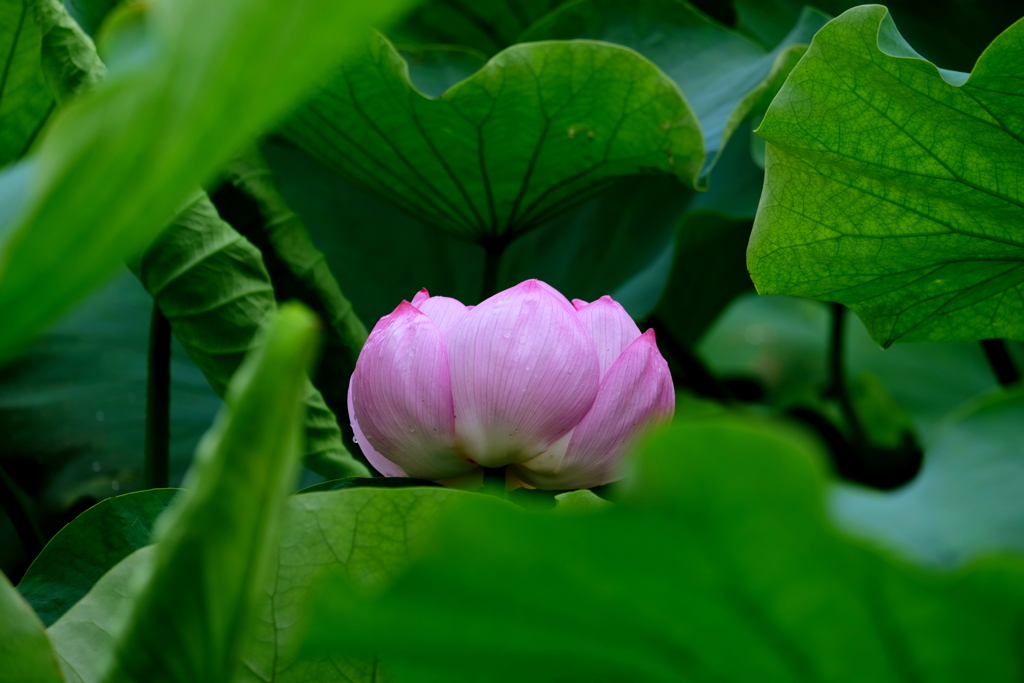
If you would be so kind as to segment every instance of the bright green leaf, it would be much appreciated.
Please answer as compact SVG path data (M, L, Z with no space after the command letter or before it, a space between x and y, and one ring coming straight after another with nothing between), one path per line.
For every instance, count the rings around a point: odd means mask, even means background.
M0 176L1 196L27 181L29 190L17 193L18 203L2 212L0 255L0 307L6 314L0 356L5 359L111 272L122 258L139 252L162 229L191 191L253 137L275 121L357 43L369 24L385 20L403 6L402 0L375 2L320 0L298 3L273 0L182 0L151 5L142 48L121 57L102 84L77 98L56 117L36 155Z
M107 571L137 549L151 543L151 529L156 519L166 508L178 491L174 489L153 489L104 500L80 515L52 538L23 576L18 589L48 627L82 598Z
M378 652L403 682L476 680L519 681L527 671L531 681L597 680L832 681L1014 681L1024 672L1019 646L1019 625L1024 612L1024 562L1004 557L952 574L931 574L909 567L835 532L825 519L823 474L805 443L774 426L725 420L675 426L654 439L640 455L631 489L616 504L587 515L539 515L466 501L445 514L429 553L383 594L367 596L338 579L313 596L314 615L308 638L309 652Z
M975 402L948 424L926 453L923 470L909 485L889 494L840 485L833 495L832 506L837 519L850 530L876 540L918 561L941 565L958 565L985 552L1004 550L1024 551L1024 431L1024 393L1019 391L1009 394L999 393Z
M48 91L39 58L41 43L39 31L31 13L30 0L0 0L0 168L22 157L33 143L53 108L53 100Z
M601 498L589 490L579 490L563 493L555 496L556 505L554 511L559 514L571 514L586 513L604 508L612 504Z
M820 13L806 9L795 26L769 54L745 37L715 22L691 5L680 0L585 0L564 5L533 26L521 39L528 41L586 38L605 41L629 47L644 55L676 82L696 116L702 130L706 155L700 182L706 186L707 177L729 139L766 91L779 88L796 62L791 55L795 50L797 58L816 32L828 19Z
M423 220L471 241L503 243L549 220L621 176L648 173L672 174L691 185L704 157L698 124L674 83L649 62L626 48L590 41L549 42L517 45L497 55L481 70L434 101L423 96L409 82L407 64L389 42L378 33L362 54L337 73L331 82L284 126L286 136L329 167Z
M1024 242L1019 228L1024 218L1024 88L1019 75L1024 67L1024 22L1018 22L991 44L970 75L942 71L920 58L900 36L883 6L866 6L849 11L824 27L769 109L758 132L767 140L765 191L748 251L748 265L759 292L793 294L841 302L857 312L875 340L886 347L895 342L1004 338L1024 339Z
M274 556L286 494L292 488L300 454L307 368L315 355L316 317L300 306L291 304L280 309L264 343L237 372L225 397L225 410L200 445L185 488L157 523L152 575L141 589L115 654L115 664L105 681L228 681L236 671L241 648Z
M0 631L3 635L0 641L0 683L63 683L53 648L39 619L15 588L11 585L6 576L0 573Z

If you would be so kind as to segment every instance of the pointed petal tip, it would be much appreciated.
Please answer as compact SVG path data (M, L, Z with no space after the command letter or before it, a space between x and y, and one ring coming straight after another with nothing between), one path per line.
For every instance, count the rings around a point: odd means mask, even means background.
M414 296L412 300L412 305L417 306L431 297L426 287L419 290Z

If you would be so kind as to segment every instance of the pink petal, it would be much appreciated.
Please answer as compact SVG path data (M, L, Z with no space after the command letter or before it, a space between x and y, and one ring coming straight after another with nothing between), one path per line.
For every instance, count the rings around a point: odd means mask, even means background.
M467 307L454 298L435 296L425 300L420 304L419 309L440 327L443 333L447 333L454 323L467 313Z
M639 328L623 307L606 295L593 302L582 307L577 305L577 316L590 332L594 340L598 355L602 378L622 351L641 335Z
M485 300L458 320L447 334L456 422L456 442L459 453L489 468L529 460L544 452L585 416L596 394L600 376L597 355L590 334L578 319L567 300L542 282L529 280Z
M352 397L352 384L350 380L347 395L350 423L354 433L356 442L371 465L381 474L386 477L406 477L407 475L400 467L380 454L372 447L362 431L355 416Z
M584 309L589 303L585 301L578 299L573 299L571 303L572 303L576 311L578 312Z
M539 458L533 470L527 462L517 468L517 476L538 488L564 490L594 487L621 478L621 460L651 428L670 419L674 411L675 395L667 364L657 349L654 333L651 329L633 342L614 362L603 380L593 407L575 429L559 466L552 471L552 458Z
M414 296L411 303L414 307L421 308L421 304L429 299L430 297L428 290L425 288L421 288Z
M359 425L365 440L375 451L413 477L432 479L451 477L465 473L475 467L459 457L454 450L454 415L446 343L440 328L417 308L403 301L390 316L383 318L373 330L359 356L351 382L354 421Z

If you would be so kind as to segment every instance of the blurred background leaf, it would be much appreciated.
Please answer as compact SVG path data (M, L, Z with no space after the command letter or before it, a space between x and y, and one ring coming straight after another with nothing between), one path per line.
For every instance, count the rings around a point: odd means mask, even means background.
M0 676L0 683L63 683L53 648L37 616L4 575L0 572L0 625L3 629L4 636L0 641L0 657L4 663Z
M45 79L39 57L41 42L39 30L32 15L29 0L1 0L0 5L0 61L3 65L0 80L0 167L6 166L26 154L38 135L53 109L54 103L46 88Z

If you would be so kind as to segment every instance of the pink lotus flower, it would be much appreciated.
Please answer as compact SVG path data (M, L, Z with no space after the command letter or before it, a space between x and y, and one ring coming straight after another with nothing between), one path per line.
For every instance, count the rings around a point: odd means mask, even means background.
M675 400L669 370L656 345L653 329L643 334L622 307L607 295L592 303L569 301L552 287L537 280L528 280L470 308L448 297L430 297L425 289L377 323L363 348L349 386L349 415L358 443L371 464L385 476L408 476L436 480L464 476L482 467L512 466L516 478L536 488L564 490L597 486L621 478L621 458L653 425L671 418Z

